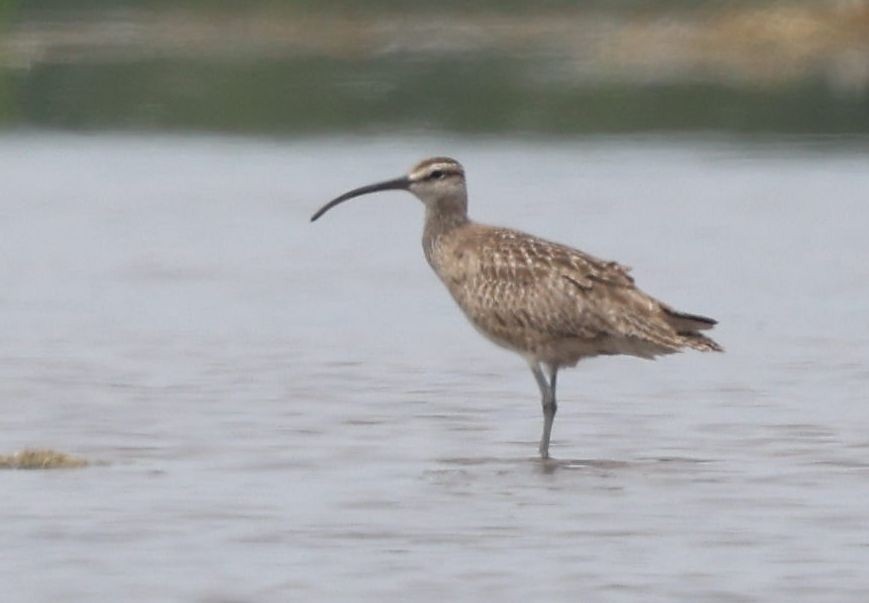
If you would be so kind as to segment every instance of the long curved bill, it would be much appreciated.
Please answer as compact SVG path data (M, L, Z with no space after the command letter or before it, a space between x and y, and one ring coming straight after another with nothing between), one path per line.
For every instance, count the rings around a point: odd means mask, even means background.
M388 190L408 190L410 183L408 178L405 176L398 178L365 186L354 189L343 194L329 202L322 207L311 217L310 221L314 222L326 212L337 205L352 198L371 193Z

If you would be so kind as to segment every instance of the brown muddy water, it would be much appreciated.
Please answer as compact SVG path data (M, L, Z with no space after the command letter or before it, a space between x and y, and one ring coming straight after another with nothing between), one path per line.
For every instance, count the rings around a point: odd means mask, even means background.
M0 137L0 453L52 447L94 463L76 471L1 471L0 582L6 602L194 601L201 602L521 600L592 601L866 601L869 597L869 181L865 145L789 139L747 143L694 139L480 140L412 138L276 140L9 133ZM469 173L472 213L478 220L523 228L633 266L638 285L682 309L716 316L724 355L685 354L650 362L627 358L594 359L562 374L551 464L535 458L541 420L537 389L522 360L482 340L464 320L425 263L419 246L421 205L402 192L357 199L310 225L307 218L321 203L351 187L398 175L422 156L438 153L460 158Z

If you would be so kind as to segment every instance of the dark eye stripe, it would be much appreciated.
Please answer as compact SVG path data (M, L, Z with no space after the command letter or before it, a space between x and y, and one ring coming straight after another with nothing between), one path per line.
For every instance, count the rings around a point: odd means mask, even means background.
M441 179L450 176L458 175L460 172L456 170L446 169L437 169L430 172L425 178L429 180Z

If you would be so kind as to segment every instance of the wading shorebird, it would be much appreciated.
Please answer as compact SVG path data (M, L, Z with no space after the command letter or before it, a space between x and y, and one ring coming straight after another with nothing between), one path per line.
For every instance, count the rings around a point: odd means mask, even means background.
M649 359L689 348L701 351L723 351L717 342L699 332L713 327L717 321L701 316L679 312L636 288L628 268L612 261L605 261L575 249L514 230L478 224L468 218L465 175L462 166L452 158L438 157L420 161L406 176L354 189L327 203L311 217L312 222L337 205L352 198L379 191L408 190L424 203L426 213L422 244L427 261L475 328L490 340L525 357L541 391L544 422L539 448L541 458L549 458L550 437L556 410L556 379L559 368L575 366L580 359L601 355L627 354Z

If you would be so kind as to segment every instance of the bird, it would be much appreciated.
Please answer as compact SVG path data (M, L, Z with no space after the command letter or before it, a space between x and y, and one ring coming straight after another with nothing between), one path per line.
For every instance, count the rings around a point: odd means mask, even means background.
M689 349L705 352L723 352L722 346L703 333L718 324L713 318L678 311L637 288L629 268L614 261L603 260L574 248L512 229L481 224L469 218L465 170L459 162L446 156L421 160L404 176L356 188L326 203L311 218L312 223L335 206L362 195L391 190L409 191L424 204L425 214L422 244L425 258L473 326L489 340L524 357L540 390L544 425L538 449L541 459L549 459L551 432L558 407L556 397L557 376L560 369L574 366L582 359L605 355L628 355L648 359Z

